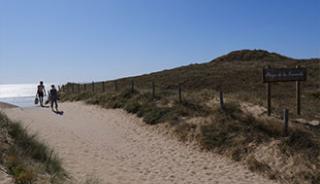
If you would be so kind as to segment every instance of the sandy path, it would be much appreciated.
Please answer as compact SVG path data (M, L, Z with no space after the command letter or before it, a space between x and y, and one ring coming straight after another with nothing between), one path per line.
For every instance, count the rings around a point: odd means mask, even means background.
M23 120L23 124L28 127L30 131L38 133L40 138L52 146L63 160L65 168L77 179L80 181L91 175L95 176L101 179L103 183L125 184L144 183L156 184L173 183L201 183L240 184L251 183L260 184L275 183L249 171L241 165L233 162L219 155L199 151L192 146L187 146L182 144L176 140L158 133L155 127L144 124L140 119L121 110L107 109L103 109L96 106L90 106L79 103L65 103L60 106L65 112L63 116L52 113L50 110L38 108L12 109L6 109L5 111L10 118L16 120Z

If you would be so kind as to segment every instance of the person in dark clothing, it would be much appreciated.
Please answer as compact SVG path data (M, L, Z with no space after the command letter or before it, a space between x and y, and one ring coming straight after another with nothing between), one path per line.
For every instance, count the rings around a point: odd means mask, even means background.
M56 112L58 112L58 102L57 104L58 98L58 92L54 85L51 85L51 89L49 93L49 99L51 103L51 107L52 111L54 111L53 106L54 104L55 106Z
M46 91L44 86L43 81L40 81L40 83L37 87L37 95L39 99L40 103L40 106L43 107L44 107L43 103L43 99L46 94Z

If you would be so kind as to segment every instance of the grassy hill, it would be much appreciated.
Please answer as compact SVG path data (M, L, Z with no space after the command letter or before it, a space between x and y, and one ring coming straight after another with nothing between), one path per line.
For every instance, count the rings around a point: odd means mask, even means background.
M151 90L153 80L156 86L156 90L176 92L180 83L183 91L194 92L205 89L220 90L224 91L227 95L234 96L240 100L248 101L266 106L266 89L265 85L262 81L262 69L267 66L276 67L294 67L297 65L307 68L307 81L301 83L302 95L302 116L309 119L316 118L320 118L320 103L320 59L295 59L262 50L242 50L232 52L228 54L217 58L207 63L199 64L193 64L172 69L133 77L124 78L116 80L119 90L129 88L133 79L136 89L140 89ZM274 112L279 114L283 108L289 108L289 112L295 112L295 82L272 83L272 105ZM114 81L105 81L106 91L114 91ZM102 90L102 85L96 85L97 90Z
M234 160L243 162L252 170L278 180L282 183L320 183L320 126L310 126L308 122L319 123L320 115L320 59L295 59L261 50L241 50L230 53L203 64L195 64L134 77L123 78L118 80L95 83L93 89L91 84L82 84L70 83L66 84L62 93L62 100L82 100L90 104L96 104L106 108L122 108L142 118L148 124L155 124L164 123L168 129L182 141L197 141L202 148L228 156ZM301 83L302 93L302 115L295 115L295 82L279 83L272 83L272 102L273 112L271 117L266 116L266 88L262 80L262 69L267 66L276 67L294 67L297 65L307 68L307 81ZM284 107L290 110L290 117L289 135L284 137L282 133L283 122L281 113ZM221 89L225 94L225 106L224 111L220 110L218 93ZM156 97L152 96L152 81L156 86ZM182 94L182 102L178 97L178 88L181 84ZM129 89L134 80L134 90Z

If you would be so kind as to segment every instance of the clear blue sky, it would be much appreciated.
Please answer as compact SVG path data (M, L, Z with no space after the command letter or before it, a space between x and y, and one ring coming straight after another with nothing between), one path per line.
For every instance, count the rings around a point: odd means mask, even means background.
M19 0L0 0L0 83L33 83L40 80L56 82L105 80L146 73L188 64L205 62L234 50L245 49L265 49L292 57L301 58L320 57L320 0L202 0Z

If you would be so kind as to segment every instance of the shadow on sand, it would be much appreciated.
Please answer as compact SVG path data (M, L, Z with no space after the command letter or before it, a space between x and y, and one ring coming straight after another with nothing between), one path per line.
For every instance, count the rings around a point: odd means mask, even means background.
M65 113L62 111L57 111L53 110L53 112L59 115L63 115Z

